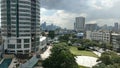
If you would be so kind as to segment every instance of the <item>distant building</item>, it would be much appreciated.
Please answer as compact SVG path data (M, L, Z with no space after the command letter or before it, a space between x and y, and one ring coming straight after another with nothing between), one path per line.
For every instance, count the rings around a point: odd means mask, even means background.
M111 39L110 40L111 36L111 33L106 31L92 31L94 32L90 31L87 31L86 34L86 38L92 40L104 42L110 43Z
M120 38L120 34L114 33L103 31L93 31L95 32L90 31L86 31L86 39L93 40L101 42L109 43L112 44L114 50L119 50L120 48L120 40L119 42Z
M85 22L85 17L76 17L75 20L74 26L74 30L78 32L84 32L85 28L84 30Z
M41 27L41 30L45 31L44 30L48 31L55 30L60 28L62 28L53 24L47 25L47 23L45 22L43 23L42 23L40 27Z
M118 33L120 33L120 24L117 26L119 26L118 29Z
M118 31L119 27L118 29L119 26L117 22L115 23L114 24L114 32L118 32Z
M120 42L119 44L120 41L117 39L120 39L120 34L112 33L111 36L112 43L114 50L116 50L120 49Z
M40 36L40 41L39 39L40 43L39 49L44 51L47 45L47 37L43 36Z
M77 33L76 37L77 35L77 38L83 39L84 35L84 33Z
M86 39L92 40L91 39L91 35L92 31L86 31Z
M98 29L97 26L97 24L86 24L85 26L85 30L88 31L94 31Z
M46 22L45 22L41 24L41 30L46 30Z
M111 26L109 26L106 28L110 31L114 31L113 28L115 27Z

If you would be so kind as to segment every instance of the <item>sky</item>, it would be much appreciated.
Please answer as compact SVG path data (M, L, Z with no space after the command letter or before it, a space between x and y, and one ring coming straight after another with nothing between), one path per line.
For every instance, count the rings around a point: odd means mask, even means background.
M106 24L110 26L115 24L114 23L114 22L118 22L119 24L120 20L120 0L41 0L41 23L46 22L50 24L52 23L58 26L60 26L64 28L73 29L75 20L75 17L79 17L81 16L85 17L86 21L85 23L87 24L88 23L96 23L101 26Z

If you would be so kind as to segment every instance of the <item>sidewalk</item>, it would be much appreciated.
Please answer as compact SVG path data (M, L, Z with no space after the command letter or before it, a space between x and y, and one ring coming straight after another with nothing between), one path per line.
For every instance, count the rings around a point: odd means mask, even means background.
M25 63L20 65L20 68L33 68L33 66L37 63L39 59L35 57L37 56L35 54L32 58Z
M47 50L42 54L41 55L42 60L44 60L49 57L51 53L50 50L52 47L53 46L49 46Z
M37 58L36 57L36 53L32 58L25 63L20 65L20 68L33 68L34 65L38 62L39 58ZM50 53L50 49L53 47L49 46L47 50L42 54L41 53L41 58L40 59L44 60L44 59L48 58L51 52Z
M16 64L18 63L13 63L18 61L14 58L13 58L11 63L8 68L16 68Z

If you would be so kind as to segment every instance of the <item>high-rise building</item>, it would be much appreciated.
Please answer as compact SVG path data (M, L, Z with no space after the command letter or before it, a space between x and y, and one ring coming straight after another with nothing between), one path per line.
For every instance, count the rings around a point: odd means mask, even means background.
M117 22L115 23L114 24L114 31L117 32L118 32L118 28L119 26Z
M84 17L76 17L75 20L74 26L74 30L78 31L79 32L84 32L85 19Z
M47 27L46 22L45 22L40 25L40 26L42 30L46 30L46 25Z
M97 26L96 22L95 24L86 24L85 26L85 30L88 31L94 31L98 29Z
M12 53L16 53L16 54L18 53L23 54L30 53L32 51L37 51L39 47L39 43L40 27L40 1L38 0L1 0L1 21L2 33L2 37L4 40L4 48L5 52Z

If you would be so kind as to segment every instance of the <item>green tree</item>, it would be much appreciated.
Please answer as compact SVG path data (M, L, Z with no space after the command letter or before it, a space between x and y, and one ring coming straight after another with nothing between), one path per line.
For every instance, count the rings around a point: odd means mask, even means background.
M120 56L118 56L115 52L109 51L105 51L107 52L102 53L100 59L99 57L99 61L100 61L102 62L93 67L94 68L119 68L120 66Z
M100 60L105 64L107 65L116 63L120 63L120 58L116 53L111 51L107 51L107 52L102 53L101 57L98 59Z
M40 33L43 35L41 36L46 36L45 32Z
M78 66L76 62L75 61L74 55L70 53L69 48L67 45L68 44L62 43L60 44L58 44L54 45L52 49L51 48L51 53L50 57L43 61L43 64L42 64L44 68L78 68Z
M70 34L66 34L64 35L59 37L59 41L62 42L66 42L66 44L69 40L70 36Z
M92 41L84 43L86 46L93 47L99 47L100 46L99 43L93 42L95 41Z
M98 65L91 67L94 68L105 68L107 66L103 63L99 63Z
M113 48L113 46L111 44L103 42L100 47L102 47L105 51L107 49L112 50Z
M110 50L113 50L113 46L111 44L107 43L106 44L106 48Z
M97 65L92 67L93 68L120 68L120 64L116 64L116 63L112 65L113 64L107 65L103 64L105 63L101 63Z
M48 37L51 37L49 38L54 39L55 35L55 32L53 31L49 31Z

